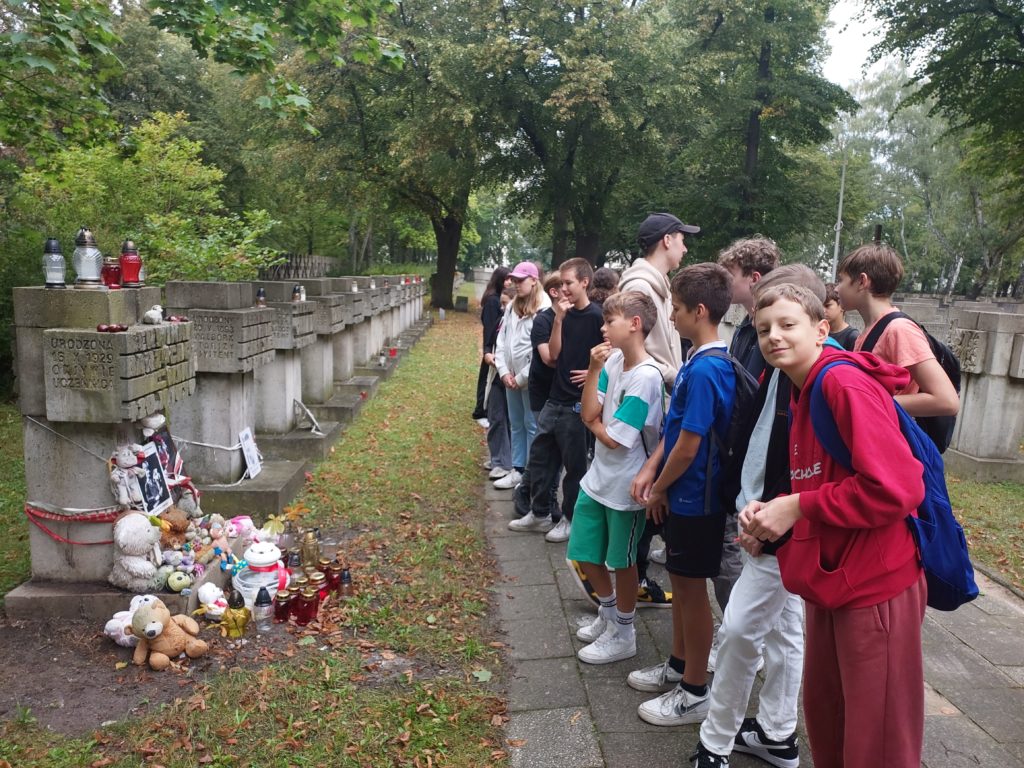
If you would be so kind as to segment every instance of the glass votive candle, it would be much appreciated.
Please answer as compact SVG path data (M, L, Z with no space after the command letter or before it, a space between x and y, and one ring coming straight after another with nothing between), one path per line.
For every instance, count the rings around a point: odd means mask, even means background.
M291 591L287 589L281 589L275 594L274 603L274 619L275 623L286 623L291 613L292 609L293 595Z

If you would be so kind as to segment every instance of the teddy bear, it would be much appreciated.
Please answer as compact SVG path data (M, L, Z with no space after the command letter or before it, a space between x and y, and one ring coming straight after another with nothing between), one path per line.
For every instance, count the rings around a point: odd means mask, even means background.
M119 506L126 509L134 507L139 509L144 501L139 479L145 476L145 471L139 464L139 454L142 446L132 445L124 445L117 448L111 458L112 468L110 472L110 482L111 490Z
M207 581L198 588L197 597L201 606L194 611L192 615L204 615L208 619L216 621L220 619L228 605L223 590L212 581Z
M131 622L134 614L141 605L157 599L154 595L135 595L132 599L128 609L116 612L104 627L104 634L121 647L135 647L139 640L131 631Z
M150 591L157 572L157 563L161 563L162 558L159 548L160 528L152 524L147 516L138 512L130 512L119 517L114 527L114 563L107 580L112 584L126 590L140 594Z
M176 506L172 506L161 514L159 518L167 524L162 533L160 543L162 548L167 549L180 550L188 539L188 533L192 525L188 515Z
M190 617L182 614L172 616L166 605L159 598L138 607L132 619L131 631L139 640L133 656L133 664L142 665L148 661L153 670L159 671L167 668L172 660L184 654L191 658L201 657L209 650L206 641L198 639L199 627L198 623Z

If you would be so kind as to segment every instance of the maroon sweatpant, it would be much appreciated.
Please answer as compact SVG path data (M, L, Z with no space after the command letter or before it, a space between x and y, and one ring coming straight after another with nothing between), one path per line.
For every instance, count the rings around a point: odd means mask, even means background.
M864 608L829 610L806 603L806 636L804 686L804 714L815 768L920 768L924 720L924 690L921 630L928 595L923 572L918 582L886 602Z

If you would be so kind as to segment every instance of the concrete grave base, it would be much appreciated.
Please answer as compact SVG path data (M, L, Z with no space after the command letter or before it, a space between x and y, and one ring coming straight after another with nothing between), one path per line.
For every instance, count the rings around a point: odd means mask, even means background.
M319 421L322 434L311 433L308 423L285 434L259 434L258 443L265 458L272 460L282 460L299 461L307 458L317 462L329 457L333 445L341 435L344 425L335 421Z
M127 609L134 595L104 582L64 582L48 581L34 578L22 584L5 595L4 604L7 617L12 621L27 620L36 621L49 619L86 620L98 623L98 629L117 612ZM173 614L187 612L189 598L177 593L159 593L158 597L165 603Z
M336 395L349 396L354 396L358 397L362 400L366 400L373 397L376 393L381 379L376 376L355 376L345 381L336 381L334 387Z
M367 364L362 366L356 366L353 371L354 377L377 377L381 380L387 380L394 372L398 363L398 357L393 358L385 355L383 367L378 360L371 361Z
M942 455L946 470L959 477L984 482L1007 482L1024 483L1024 459L1016 461L1001 459L990 459L973 457L951 448Z
M263 463L261 472L256 478L245 481L237 485L224 485L210 484L200 485L202 510L208 514L217 513L228 519L237 515L250 515L258 526L263 524L269 514L279 514L297 495L305 481L305 472L310 468L309 461L269 461Z
M318 420L334 421L346 426L352 422L358 414L365 401L358 395L347 395L335 394L328 402L320 404L311 404L307 406Z

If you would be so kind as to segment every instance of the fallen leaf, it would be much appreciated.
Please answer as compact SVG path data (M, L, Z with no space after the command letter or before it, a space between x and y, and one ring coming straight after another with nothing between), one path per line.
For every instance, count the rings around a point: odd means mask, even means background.
M476 679L476 680L483 683L489 682L493 676L489 670L485 669L474 670L472 674Z
M115 665L115 669L118 670L124 669L128 666L128 662L124 661L120 661L122 662L117 662Z

